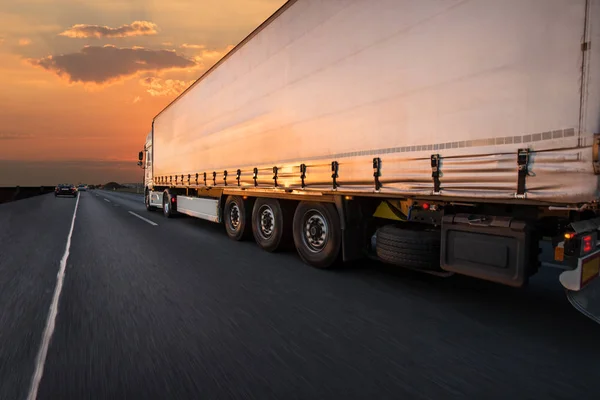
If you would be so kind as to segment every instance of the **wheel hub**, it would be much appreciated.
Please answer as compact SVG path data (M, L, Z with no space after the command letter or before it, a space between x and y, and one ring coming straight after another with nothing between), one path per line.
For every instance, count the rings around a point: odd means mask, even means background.
M320 252L325 246L327 242L328 227L325 218L321 214L316 211L312 211L305 220L304 239L309 249L314 252Z
M275 224L274 212L270 207L265 205L266 206L261 207L260 214L260 232L262 236L266 239L270 238L272 235L274 230Z
M232 204L230 212L230 222L232 227L237 230L239 228L240 224L240 210L237 204Z

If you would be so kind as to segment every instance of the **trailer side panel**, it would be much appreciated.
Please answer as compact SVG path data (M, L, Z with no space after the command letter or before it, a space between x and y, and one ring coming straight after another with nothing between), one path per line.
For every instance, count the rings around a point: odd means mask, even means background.
M307 164L306 182L309 189L331 188L331 161L338 161L340 190L374 192L372 158L381 157L381 192L400 195L431 194L434 187L431 176L431 154L440 154L443 195L479 198L512 198L518 194L516 164L519 148L530 148L526 197L560 204L596 200L598 180L593 176L590 131L600 118L597 88L589 96L586 109L586 130L580 130L581 41L586 12L586 0L431 1L383 0L374 3L357 0L318 1L298 0L156 118L154 125L154 177L208 173L217 172L220 185L226 169L231 177L240 168L244 185L253 185L253 169L258 167L261 186L272 186L272 166L279 166L280 186L301 186L299 164ZM591 72L600 62L595 51L589 59Z

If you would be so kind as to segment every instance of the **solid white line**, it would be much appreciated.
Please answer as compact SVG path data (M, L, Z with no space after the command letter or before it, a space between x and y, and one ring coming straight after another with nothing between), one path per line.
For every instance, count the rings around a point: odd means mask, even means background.
M152 225L155 226L159 225L158 224L154 222L139 215L132 211L129 211L129 213Z
M39 386L42 377L48 349L54 331L58 307L58 302L62 289L67 261L70 251L71 241L80 197L78 195L67 240L65 252L60 262L59 271L57 275L57 281L52 301L50 306L46 325L42 336L42 340L36 360L35 370L32 378L30 390L27 399L32 400L36 399Z
M110 200L106 198L104 198L105 201L110 202Z

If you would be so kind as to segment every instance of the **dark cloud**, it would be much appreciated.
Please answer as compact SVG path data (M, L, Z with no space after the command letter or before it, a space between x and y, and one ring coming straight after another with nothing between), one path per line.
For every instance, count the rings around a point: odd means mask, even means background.
M30 139L36 137L32 134L24 133L4 132L0 132L0 140L15 140L26 139Z
M148 21L135 21L130 24L126 24L116 28L105 26L96 25L78 24L72 26L72 27L61 33L58 35L74 38L117 38L147 35L153 35L157 33L157 25Z
M139 168L136 164L136 160L126 161L87 160L69 161L40 161L6 160L0 159L0 171L15 171L10 174L0 174L0 187L5 186L53 186L60 182L69 182L74 183L83 182L91 184L101 184L113 181L122 183L139 181Z
M139 47L127 48L120 48L110 45L104 46L86 46L80 52L54 56L50 56L38 59L29 60L32 64L53 72L60 76L67 77L70 82L92 82L100 84L109 82L119 78L130 76L143 71L157 71L178 68L189 68L197 65L194 61L184 57L171 50L151 50Z

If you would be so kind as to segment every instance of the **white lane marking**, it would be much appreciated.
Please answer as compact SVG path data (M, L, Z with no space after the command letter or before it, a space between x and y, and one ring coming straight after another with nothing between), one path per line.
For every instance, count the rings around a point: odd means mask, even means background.
M72 236L80 197L78 195L67 240L65 252L60 262L59 271L57 275L57 281L52 301L49 310L48 316L42 337L42 341L37 355L35 369L32 379L29 393L27 399L32 400L36 399L39 386L42 377L48 349L54 330L58 308L58 304L64 280L66 266L69 255Z
M129 211L129 213L152 225L154 226L158 226L158 224L154 222L139 215L132 211Z
M109 199L105 198L104 199L104 200L110 203L111 201Z

